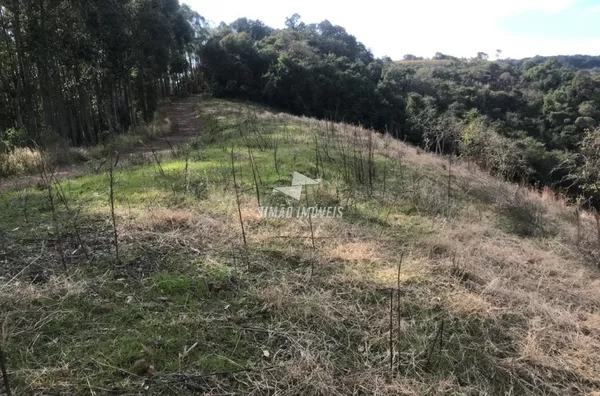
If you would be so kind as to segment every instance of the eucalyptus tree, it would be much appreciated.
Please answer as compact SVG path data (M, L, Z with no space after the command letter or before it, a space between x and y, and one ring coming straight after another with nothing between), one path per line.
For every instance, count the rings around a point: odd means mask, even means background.
M181 94L192 91L191 85L200 83L191 69L200 62L194 56L205 39L204 18L173 0L0 0L0 120L0 129L5 141L10 129L10 136L21 136L23 141L43 142L62 140L72 144L94 144L110 134L123 132L140 123L151 119L161 99L172 94Z

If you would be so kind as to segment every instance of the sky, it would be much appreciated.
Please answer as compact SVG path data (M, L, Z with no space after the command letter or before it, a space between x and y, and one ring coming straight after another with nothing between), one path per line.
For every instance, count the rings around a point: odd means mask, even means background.
M375 56L390 56L393 60L401 59L405 53L431 58L436 52L462 57L474 57L479 52L487 52L491 59L495 58L497 49L502 50L501 57L514 59L541 55L545 56L579 54L600 55L600 0L395 0L344 1L340 0L306 0L296 1L274 0L182 0L210 21L217 25L222 21L229 23L240 17L260 20L271 27L284 28L285 18L298 13L304 23L316 23L326 19L334 24L343 26L351 34L373 51Z

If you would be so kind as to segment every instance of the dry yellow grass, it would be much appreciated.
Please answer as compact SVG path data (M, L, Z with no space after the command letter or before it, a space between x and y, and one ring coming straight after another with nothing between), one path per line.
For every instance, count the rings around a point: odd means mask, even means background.
M199 225L201 219L198 213L190 210L172 209L162 207L158 207L143 213L144 214L135 220L134 225L139 231L171 231L191 228ZM210 220L205 218L204 220Z
M452 187L456 193L463 193L470 199L450 218L439 216L431 218L431 231L406 245L401 240L390 241L378 236L376 230L327 221L315 226L315 235L320 238L317 244L317 271L328 271L326 284L354 289L368 286L387 289L396 287L400 251L407 251L400 276L401 290L417 287L423 305L445 310L452 317L468 321L477 319L494 323L510 341L515 351L514 356L497 363L498 367L519 367L537 377L542 369L552 390L547 394L558 394L558 383L568 388L569 377L594 385L600 376L600 364L596 359L600 346L599 318L596 314L600 308L600 275L576 247L577 232L574 211L561 196L547 189L540 192L498 180L469 162L455 160L452 166ZM302 294L302 279L278 278L271 285L256 292L266 308L288 321L307 322L309 317L323 327L334 326L340 316L362 317L363 312L341 307L338 295L315 289L310 295ZM376 153L409 166L441 175L448 173L448 160L361 128L334 123L334 134L329 137L334 142L356 140L363 151L371 139ZM290 243L285 247L287 258L300 254L310 247L308 222L274 224L254 216L255 208L248 207L243 213L244 220L253 225L250 241L260 244L270 243L275 235L304 238L302 243ZM526 204L540 207L544 218L544 235L532 237L517 236L501 224L504 214L497 210L512 199L515 205ZM386 318L384 309L371 326L379 332L360 350L369 350L373 344L385 343ZM332 127L330 123L284 116L285 120L308 124L311 129L321 130ZM401 227L413 218L414 214L394 213L387 220L391 227ZM595 235L595 217L583 212L580 226L590 237ZM436 392L455 392L460 387L452 378L439 381ZM416 328L418 322L403 319L398 325L404 329ZM422 394L418 386L412 389L404 383L405 394ZM424 185L424 194L431 194L432 185ZM430 201L427 205L446 205L443 201ZM491 336L486 342L493 344L500 341ZM269 113L261 113L259 117L269 119ZM401 388L397 385L389 384L396 392ZM367 238L356 239L357 234Z
M591 314L600 308L599 277L597 270L582 263L576 253L564 246L560 238L553 240L530 240L507 235L488 224L466 224L460 220L456 223L443 228L418 248L431 256L431 275L446 283L444 273L454 278L448 300L450 310L460 316L498 317L507 313L519 313L527 323L523 334L516 329L515 337L522 338L521 358L533 364L567 372L592 381L600 375L600 366L594 361L600 342L600 336L594 324L598 320ZM560 212L568 209L559 207Z
M3 157L0 157L0 174L9 174L31 173L36 172L40 169L42 162L42 157L39 150L28 148L15 148Z
M537 367L543 367L577 376L593 382L600 377L600 364L597 359L600 346L599 320L596 313L600 307L600 274L576 247L578 237L575 209L569 206L563 197L546 188L540 192L498 180L468 162L458 161L453 164L453 177L469 194L476 190L487 190L495 201L499 195L511 196L522 194L523 198L541 207L554 234L541 238L524 238L510 234L498 226L498 216L493 207L478 208L467 205L462 214L452 221L435 221L434 232L410 248L412 257L423 257L423 266L428 269L429 275L423 278L433 283L431 287L447 291L444 303L452 314L462 317L481 317L497 320L507 313L520 315L526 325L522 328L514 328L512 337L521 340L520 358ZM374 243L349 243L336 245L329 253L330 257L349 262L388 263L387 276L379 279L382 284L393 285L397 252L374 247ZM390 158L397 158L413 166L446 171L447 160L379 135L374 137L379 152ZM593 243L597 233L595 215L581 211L579 238ZM339 125L341 135L352 136L352 129ZM371 270L365 267L354 273L352 277L364 276ZM364 143L371 132L365 130L362 134Z
M562 196L548 189L539 192L496 179L468 162L458 161L453 164L454 185L492 205L468 205L453 219L435 219L432 233L408 248L411 257L401 277L401 284L423 281L443 295L442 304L456 317L478 317L498 321L508 314L518 316L524 325L512 328L510 336L520 344L519 359L535 367L544 367L556 373L565 373L593 383L600 377L600 364L597 359L600 343L600 320L596 313L600 307L600 273L576 248L577 236L575 211ZM338 237L336 243L323 246L325 259L345 262L345 272L333 275L329 282L351 284L369 279L384 287L394 287L399 250L382 245L376 238L359 242ZM525 238L511 234L497 224L500 218L494 207L503 196L509 198L520 195L525 200L541 207L547 222L547 235L540 238ZM370 131L360 129L359 133L363 148L370 137L376 142L376 152L419 168L436 170L440 173L447 172L447 159L426 153L385 136L371 135ZM580 234L591 240L597 237L594 214L581 212ZM340 136L350 140L357 128L335 125ZM398 213L389 218L390 224L402 224L408 216ZM276 295L282 302L288 293L281 289ZM313 121L311 125L323 128L325 124ZM452 390L454 384L439 385Z
M494 306L488 302L479 294L472 293L462 290L451 293L448 297L449 309L455 314L459 316L471 316L473 315L485 317L493 315Z
M340 260L353 263L354 262L361 262L376 263L380 261L378 251L380 251L381 247L372 242L349 242L334 246L326 253L326 257L332 260Z
M0 297L5 301L17 301L22 307L40 300L50 298L58 300L65 298L74 297L83 294L86 289L86 282L81 280L74 281L72 277L64 276L50 276L45 283L41 286L17 279L12 279L0 286ZM30 271L42 273L44 268L36 267L32 267Z
M578 231L574 211L563 198L546 189L541 193L498 180L470 164L458 160L452 166L453 211L446 211L447 159L428 154L395 140L361 128L336 124L334 142L356 141L362 151L372 139L378 154L432 179L422 184L407 176L404 190L371 195L350 215L341 219L312 219L312 233L309 219L272 219L262 217L248 179L241 195L241 209L248 245L243 246L234 190L216 182L199 198L174 200L168 188L152 202L130 210L124 205L117 210L121 244L137 256L121 271L149 260L156 266L148 271L168 272L173 294L166 301L156 279L134 283L140 290L118 284L113 296L119 303L139 291L141 326L158 311L176 328L172 343L199 329L194 338L173 353L179 358L177 370L184 371L196 361L181 358L189 346L202 341L209 353L224 342L228 360L240 355L258 369L200 384L216 394L235 394L239 389L228 388L234 382L248 394L341 395L353 394L408 395L442 394L577 395L600 391L600 272L577 245L578 237L591 247L595 241L595 217L583 212ZM93 305L103 298L79 281L53 280L45 287L11 284L0 295L12 304L50 297L93 295ZM542 209L544 232L523 236L504 223L508 216L503 210L507 201L512 204L535 204ZM18 372L39 390L57 387L48 377L75 375L59 363L41 370ZM260 111L256 117L320 131L332 125L323 122ZM153 324L144 342L153 342L164 324ZM162 372L151 386L173 378ZM333 186L325 184L322 192L334 196ZM110 283L109 278L94 280L94 284ZM392 304L392 335L390 331L390 300ZM209 110L217 116L222 111L215 107ZM164 393L173 392L168 381ZM393 207L389 216L385 217L387 206ZM106 208L93 214L106 215ZM441 342L436 336L444 328Z

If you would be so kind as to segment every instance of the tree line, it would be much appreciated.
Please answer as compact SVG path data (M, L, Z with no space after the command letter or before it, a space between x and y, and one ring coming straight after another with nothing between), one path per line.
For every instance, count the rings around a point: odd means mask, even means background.
M243 18L211 28L200 15L175 0L0 0L0 140L16 145L58 137L74 145L99 143L108 134L123 132L150 120L161 99L170 95L207 91L216 96L261 102L292 113L357 124L376 129L435 152L467 157L494 173L511 180L562 188L575 195L587 191L582 177L575 177L583 165L582 154L596 135L600 113L600 57L586 55L532 58L520 60L502 59L499 49L493 62L483 51L469 59L438 53L428 60L408 54L403 61L379 58L342 27L326 22L307 24L296 14L286 19L285 28L274 29L257 20Z
M198 49L206 34L204 19L198 14L174 0L0 0L0 135L5 143L24 146L34 141L41 145L50 139L61 139L73 145L96 144L110 134L123 132L150 120L161 99L175 92L191 91L195 85L190 83L199 77L194 74L194 65L198 65Z
M305 24L295 15L287 19L285 29L273 29L258 21L243 19L216 27L200 51L202 75L211 92L218 96L258 101L298 114L358 124L378 130L435 152L467 157L494 173L507 179L558 188L575 195L588 191L575 169L582 168L581 153L590 140L600 119L600 56L585 55L531 58L522 60L500 59L502 51L496 50L496 61L490 61L487 54L480 52L470 59L437 53L429 60L408 54L403 61L376 57L342 27L324 21L316 24Z

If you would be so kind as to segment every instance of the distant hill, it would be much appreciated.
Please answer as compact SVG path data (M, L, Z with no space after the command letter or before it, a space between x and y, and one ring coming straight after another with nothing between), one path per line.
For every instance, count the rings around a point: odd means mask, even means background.
M506 62L518 65L527 62L532 62L537 65L541 64L551 59L555 59L563 65L579 70L600 69L600 56L584 55L562 55L558 56L554 56L550 57L546 56L537 56L530 58L526 58L518 60L506 60Z
M495 61L502 62L516 66L520 66L526 63L537 65L541 64L551 59L555 59L562 65L578 70L591 70L600 69L600 56L584 55L561 55L557 56L538 56L519 59L514 59L506 58ZM444 56L444 59L428 58L406 59L396 60L395 63L403 65L448 65L454 62L471 62L479 60L473 58L471 59L448 56Z

